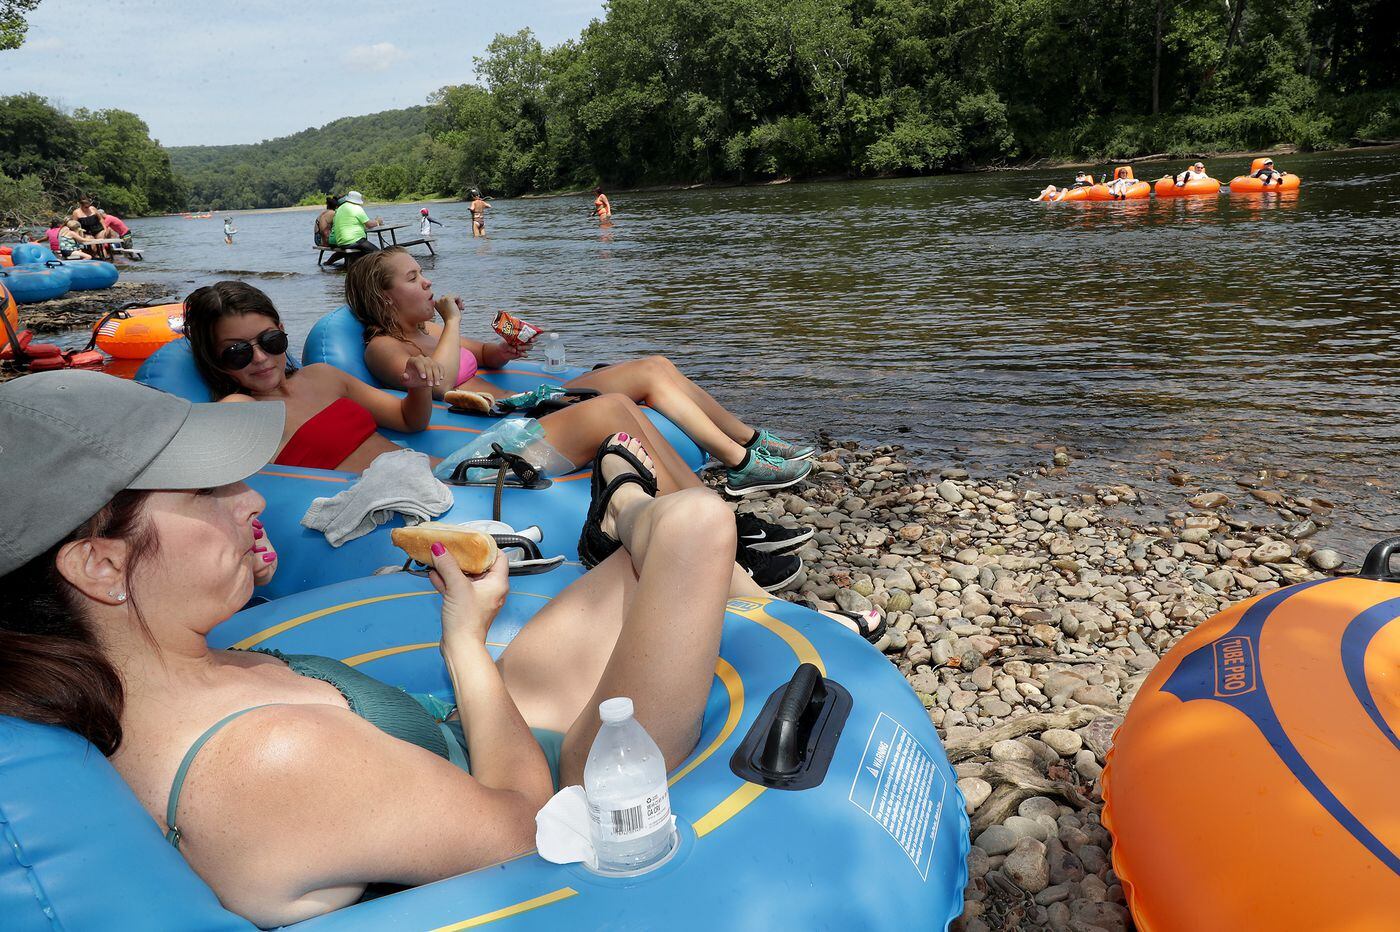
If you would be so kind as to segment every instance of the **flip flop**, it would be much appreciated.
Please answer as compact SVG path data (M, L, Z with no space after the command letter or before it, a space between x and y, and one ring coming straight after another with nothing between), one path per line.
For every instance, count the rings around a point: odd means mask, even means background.
M591 502L578 544L579 560L586 568L591 568L604 560L621 546L620 541L601 530L601 524L611 498L622 486L630 483L640 485L652 498L658 493L655 474L621 443L610 437L601 444L592 464L591 489ZM621 456L634 471L621 473L605 485L601 466L604 456Z

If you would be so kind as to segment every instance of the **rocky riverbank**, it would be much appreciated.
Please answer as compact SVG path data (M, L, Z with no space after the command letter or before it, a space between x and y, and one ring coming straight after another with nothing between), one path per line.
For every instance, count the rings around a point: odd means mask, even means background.
M1101 772L1112 735L1149 671L1175 642L1207 617L1244 597L1343 569L1341 554L1306 543L1331 510L1329 502L1248 479L1238 489L1182 493L1180 501L1148 503L1129 485L1086 486L1075 495L1046 491L1074 463L1062 449L1045 468L1004 477L973 477L963 469L921 470L899 446L864 447L827 440L810 480L795 491L746 498L738 507L776 521L814 526L817 534L802 553L807 569L785 597L824 608L883 608L891 629L877 646L904 674L943 736L973 823L966 910L953 928L967 932L1038 929L1115 931L1133 928L1121 885L1110 867L1111 838L1101 823ZM1236 504L1253 507L1250 518L1236 517ZM1259 520L1261 504L1277 520Z
M183 297L170 285L145 282L118 281L109 288L89 291L71 291L62 297L42 302L19 306L19 324L21 329L32 329L37 336L88 328L105 314L129 304L150 305L180 301Z

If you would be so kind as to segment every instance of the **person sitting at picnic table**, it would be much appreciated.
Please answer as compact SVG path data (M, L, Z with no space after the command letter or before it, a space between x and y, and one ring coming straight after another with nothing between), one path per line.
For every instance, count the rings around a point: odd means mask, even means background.
M57 238L59 247L57 252L61 259L93 259L93 255L83 250L89 238L83 231L77 220L69 220L67 225L59 230Z
M99 209L98 214L104 229L104 238L116 238L121 240L124 248L130 249L132 245L130 228L118 217Z
M61 255L60 233L64 231L67 222L60 218L55 217L50 221L49 227L44 234L50 249L56 255Z
M328 246L333 244L332 233L336 210L339 204L339 198L334 195L327 195L325 202L325 208L318 216L314 225L313 243L318 246Z
M71 212L70 219L77 222L88 237L99 238L103 232L103 226L99 210L93 206L91 198L84 196L79 200L79 206Z
M379 248L368 240L367 229L381 226L383 222L381 218L370 219L363 208L364 201L362 193L351 190L335 210L332 232L332 243L348 251L377 252Z

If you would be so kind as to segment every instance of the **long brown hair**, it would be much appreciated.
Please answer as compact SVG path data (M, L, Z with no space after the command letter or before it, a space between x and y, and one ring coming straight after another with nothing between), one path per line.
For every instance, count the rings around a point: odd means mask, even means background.
M199 374L217 399L243 391L242 386L220 365L216 348L217 342L215 332L217 321L223 318L251 314L258 314L269 318L278 328L282 328L281 318L269 297L258 288L239 281L226 280L194 290L184 301L185 329ZM296 369L288 358L287 373L291 374Z
M151 637L129 581L134 568L157 552L157 540L142 508L150 492L129 490L118 493L111 503L49 550L0 579L0 713L69 729L91 741L107 757L121 745L124 690L119 674L104 653L82 610L83 595L58 571L58 551L69 542L93 538L123 539L128 545L126 594L146 637Z
M387 293L392 284L392 272L389 266L389 259L394 256L408 254L402 247L392 246L357 259L346 274L345 287L345 299L356 319L363 325L365 342L379 335L387 335L406 342L410 336L399 322L394 306Z

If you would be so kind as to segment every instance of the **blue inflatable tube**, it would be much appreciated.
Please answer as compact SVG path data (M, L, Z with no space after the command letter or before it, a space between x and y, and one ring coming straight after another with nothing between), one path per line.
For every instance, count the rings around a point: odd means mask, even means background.
M47 245L32 242L18 244L13 247L11 254L12 259L16 265L40 265L48 262L59 261L57 256Z
M671 776L671 801L682 839L675 857L654 872L626 880L600 876L579 865L555 865L533 855L351 906L292 927L299 930L554 929L944 929L962 910L969 828L961 796L928 714L895 668L864 641L814 612L781 600L730 601L716 671L696 750ZM69 732L0 717L0 881L0 914L15 932L119 928L224 930L253 928L226 910L163 839L155 824L100 754ZM439 651L440 603L427 581L405 573L341 583L241 612L210 635L214 645L258 646L331 655L401 688L451 696ZM832 742L829 768L817 786L796 791L767 787L735 774L730 761L771 700L804 661L850 692L852 708ZM543 603L578 574L561 570L538 577L519 577L487 640L497 654Z
M390 530L403 524L398 518L362 537L332 549L321 533L303 527L300 521L315 498L335 496L357 480L355 473L269 465L247 481L268 502L261 518L279 555L279 569L271 583L258 593L273 598L370 574L383 567L402 563L405 555L391 544ZM590 500L590 472L583 471L549 480L547 487L531 489L508 485L501 492L501 519L519 529L537 524L544 533L541 552L577 560L577 542ZM211 401L210 393L196 372L187 339L172 341L149 358L136 373L137 380L196 402ZM390 439L431 455L446 456L495 423L494 419L453 414L437 404L428 430L416 435L382 431ZM455 485L453 508L435 520L456 523L494 517L495 493L494 484ZM702 451L665 417L650 409L646 413L694 469L705 460ZM536 379L539 374L529 369L503 374L506 383Z
M113 263L97 260L71 260L63 262L63 266L71 273L71 290L97 290L111 287L119 279L119 272Z
M48 266L18 265L8 268L0 268L0 279L19 304L34 303L60 297L68 292L71 282L71 274L67 266L55 261Z

